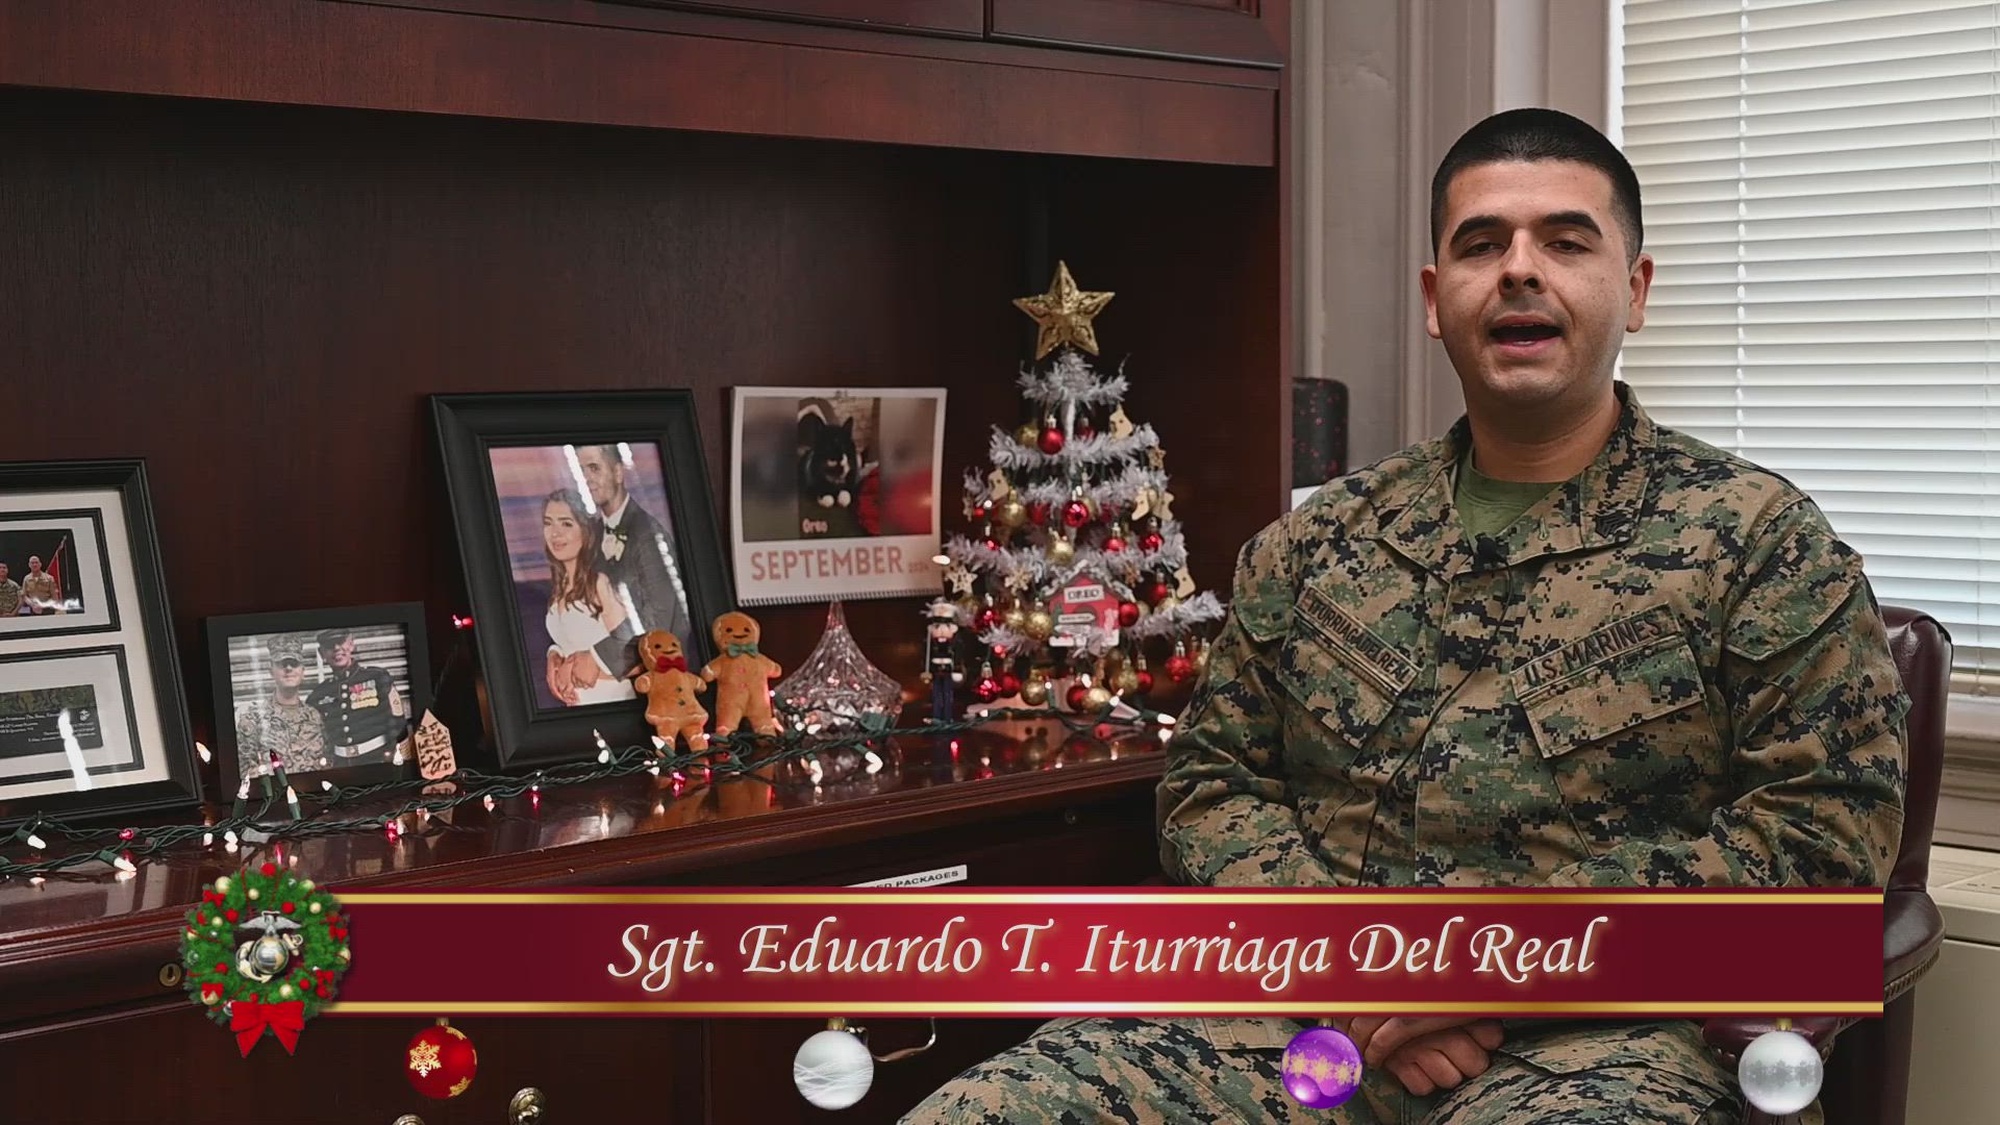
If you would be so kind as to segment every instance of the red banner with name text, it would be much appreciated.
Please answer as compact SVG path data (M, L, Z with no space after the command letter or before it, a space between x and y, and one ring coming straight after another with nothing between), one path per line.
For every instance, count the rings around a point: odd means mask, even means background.
M340 893L355 953L334 1013L443 1015L491 1013L719 1016L988 1015L1179 1015L1478 1014L1524 1016L1880 1014L1882 1006L1882 893L1877 890L1312 890L1154 889L1131 891L800 889L692 890L585 889L526 892Z

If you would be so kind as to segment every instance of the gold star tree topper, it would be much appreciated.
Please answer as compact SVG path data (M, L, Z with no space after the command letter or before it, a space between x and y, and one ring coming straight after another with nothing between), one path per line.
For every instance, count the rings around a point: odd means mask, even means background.
M1115 295L1110 292L1090 292L1079 290L1064 262L1060 262L1048 291L1040 295L1015 299L1013 303L1037 322L1039 329L1035 359L1039 360L1059 346L1072 344L1093 355L1099 354L1092 321Z

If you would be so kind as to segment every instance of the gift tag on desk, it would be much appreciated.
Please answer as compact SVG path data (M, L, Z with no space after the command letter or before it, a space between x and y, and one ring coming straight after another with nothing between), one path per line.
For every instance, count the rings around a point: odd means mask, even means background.
M430 781L451 776L457 769L451 736L448 728L427 709L412 739L421 777Z

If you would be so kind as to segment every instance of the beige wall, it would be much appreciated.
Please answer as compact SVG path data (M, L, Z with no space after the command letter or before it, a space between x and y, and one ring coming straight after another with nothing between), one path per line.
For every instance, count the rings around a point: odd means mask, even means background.
M1456 380L1441 350L1426 335L1416 271L1428 257L1428 183L1437 159L1465 128L1495 110L1525 105L1552 105L1604 126L1610 0L1299 0L1294 9L1294 187L1297 199L1300 378L1339 378L1350 390L1350 463L1361 465L1447 427L1462 410Z

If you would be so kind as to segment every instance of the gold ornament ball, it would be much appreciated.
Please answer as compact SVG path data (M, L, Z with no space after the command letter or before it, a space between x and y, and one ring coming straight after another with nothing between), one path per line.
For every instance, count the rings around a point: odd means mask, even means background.
M1094 685L1085 692L1085 702L1088 709L1099 710L1108 705L1111 698L1111 693L1101 685Z
M312 880L308 879L302 881L299 885L301 892L306 893L310 893L313 889L315 884Z
M1026 522L1027 512L1026 506L1016 497L1010 496L995 508L994 513L997 522L1008 528L1017 528Z
M1045 641L1053 634L1054 624L1052 617L1046 610L1037 609L1026 614L1023 632L1032 639L1038 641Z
M229 877L224 876L217 879L214 884L217 892L225 894L228 892L231 886L231 881Z
M321 904L314 902L309 904L308 909L310 913L315 914L321 913Z
M1019 444L1029 447L1036 447L1040 436L1040 430L1032 423L1023 423L1014 433L1014 437Z
M1006 628L1015 632L1021 632L1025 626L1027 615L1020 607L1013 607L1003 613L1002 621Z
M1174 610L1178 606L1179 602L1176 597L1169 595L1160 602L1154 609L1154 613L1168 613Z
M246 896L249 900L254 901L258 900L260 896L258 889L253 887L246 892Z
M221 999L219 993L207 992L202 992L202 1000L205 1005L213 1006L219 1003Z
M1048 545L1047 554L1050 559L1058 564L1070 562L1074 556L1074 546L1067 538L1054 538Z
M338 952L337 956L343 961L349 960L351 955L348 947L342 947Z
M290 984L283 984L280 989L280 996L285 999L291 999L295 993L294 987Z
M1113 687L1121 694L1131 693L1138 688L1138 678L1135 670L1128 666L1121 669L1112 679Z
M1022 685L1019 695L1022 701L1030 706L1041 706L1047 702L1049 695L1049 684L1040 677L1034 677Z

